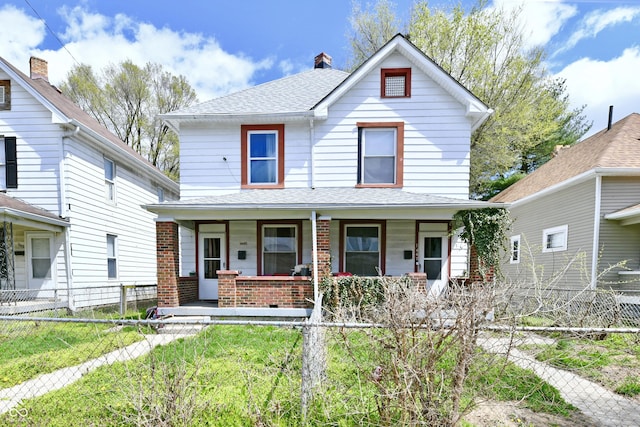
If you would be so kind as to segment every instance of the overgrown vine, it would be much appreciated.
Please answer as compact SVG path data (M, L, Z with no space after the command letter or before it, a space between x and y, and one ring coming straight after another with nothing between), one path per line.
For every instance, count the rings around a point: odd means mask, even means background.
M508 249L507 240L507 233L510 228L512 221L506 208L482 208L484 209L464 210L459 211L453 216L454 226L454 230L460 229L460 238L468 244L475 246L476 251L479 259L479 273L483 279L489 270L492 266L497 277L500 272L500 261L501 255Z

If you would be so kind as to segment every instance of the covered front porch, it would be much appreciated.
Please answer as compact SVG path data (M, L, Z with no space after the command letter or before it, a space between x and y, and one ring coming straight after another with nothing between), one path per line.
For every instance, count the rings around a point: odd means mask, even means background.
M158 304L160 313L178 313L182 307L203 302L198 312L219 316L234 315L293 317L305 317L311 310L323 283L335 276L410 276L421 283L426 290L442 290L451 278L469 277L467 247L452 230L451 218L457 210L472 207L485 207L485 203L406 193L396 190L368 192L363 189L351 189L352 195L365 196L366 201L357 201L352 197L331 196L331 202L319 200L313 203L304 200L304 196L329 197L327 191L301 190L265 190L251 191L255 198L242 197L242 206L237 201L238 195L227 196L232 202L202 200L155 205L147 208L160 214L156 224L158 257ZM277 203L259 199L266 193L281 195Z

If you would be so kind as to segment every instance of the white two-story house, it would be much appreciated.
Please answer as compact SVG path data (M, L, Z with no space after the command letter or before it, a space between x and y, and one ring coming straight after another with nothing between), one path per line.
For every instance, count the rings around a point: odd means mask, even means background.
M312 69L161 116L180 135L181 200L146 206L158 215L159 307L171 307L197 300L218 300L219 307L306 308L318 290L318 281L328 275L413 275L433 289L443 287L451 277L468 275L467 248L452 235L451 217L457 210L484 207L487 203L469 200L470 135L491 113L490 109L401 35L396 36L351 74L331 68L328 55L319 54Z
M20 301L37 299L51 301L73 309L119 302L120 285L155 284L157 276L154 215L140 205L178 198L180 187L69 100L48 82L47 62L37 58L30 59L30 77L0 57L0 208L2 215L0 242L0 294L3 304L15 312Z

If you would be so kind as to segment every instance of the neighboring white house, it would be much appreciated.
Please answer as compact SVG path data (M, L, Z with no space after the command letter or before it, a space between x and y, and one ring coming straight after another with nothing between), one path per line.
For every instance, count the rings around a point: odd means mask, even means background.
M166 298L159 298L159 306L175 306L195 299L219 301L220 306L304 307L309 278L287 277L296 272L304 274L309 270L315 282L325 274L390 275L425 274L430 287L442 288L452 276L465 276L468 271L466 246L451 236L451 218L457 210L484 207L488 203L469 200L470 135L492 113L488 107L401 35L396 36L351 74L330 68L331 59L324 52L315 58L315 68L161 116L180 135L181 201L147 205L167 225L158 238L175 235L175 223L188 229L178 255L183 270L159 278L159 293L166 290ZM235 286L231 300L221 287L219 273L252 283L245 288ZM181 279L191 271L196 272L195 283ZM170 256L163 267L171 268L175 261ZM242 289L251 294L241 297Z
M120 285L156 284L156 253L154 215L140 205L178 198L180 187L69 100L48 82L47 63L37 57L30 60L30 78L0 57L0 192L0 209L3 213L0 241L0 281L3 297L21 293L31 298L62 299L72 308L118 302Z

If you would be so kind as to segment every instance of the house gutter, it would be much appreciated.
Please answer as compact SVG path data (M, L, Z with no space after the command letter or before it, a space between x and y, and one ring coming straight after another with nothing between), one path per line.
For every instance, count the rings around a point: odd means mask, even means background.
M594 220L592 253L591 268L591 289L595 290L597 286L597 276L599 253L599 235L600 227L601 205L601 199L602 175L596 175Z
M312 225L312 252L313 274L314 305L318 298L318 264L317 241L317 218L315 210L311 212L310 218Z

